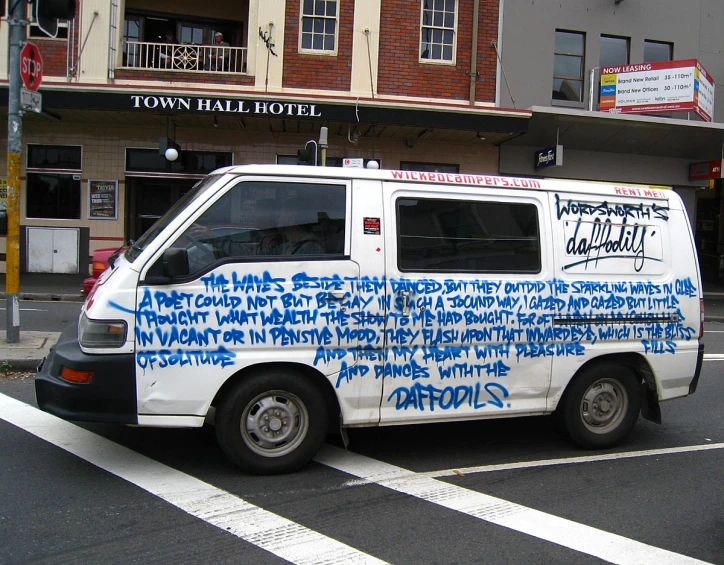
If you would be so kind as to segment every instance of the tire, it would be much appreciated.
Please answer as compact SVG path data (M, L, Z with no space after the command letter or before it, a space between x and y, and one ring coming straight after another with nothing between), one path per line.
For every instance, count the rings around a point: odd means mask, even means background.
M601 449L614 446L629 434L637 420L640 410L640 382L634 372L626 366L610 362L597 364L585 370L570 383L563 400L562 413L564 425L573 442L582 447L592 449Z
M216 434L219 445L228 458L245 472L256 474L276 474L293 472L309 462L321 447L327 432L327 409L321 391L302 374L292 371L271 369L244 378L226 394L217 408L215 420Z

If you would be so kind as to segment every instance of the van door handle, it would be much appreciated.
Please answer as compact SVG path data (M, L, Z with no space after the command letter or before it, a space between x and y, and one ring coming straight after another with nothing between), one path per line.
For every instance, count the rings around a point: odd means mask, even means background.
M328 292L327 297L326 295L325 300L341 300L345 297L347 293L343 290L333 290Z
M412 293L411 291L400 291L400 295L402 298L402 302L403 310L402 312L403 316L410 316L410 301Z

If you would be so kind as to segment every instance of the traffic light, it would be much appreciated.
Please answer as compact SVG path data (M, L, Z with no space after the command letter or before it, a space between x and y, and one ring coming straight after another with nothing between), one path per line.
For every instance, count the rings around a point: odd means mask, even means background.
M54 38L57 36L58 24L59 19L69 20L75 18L76 8L76 0L34 0L33 5L33 16L39 28L47 35Z

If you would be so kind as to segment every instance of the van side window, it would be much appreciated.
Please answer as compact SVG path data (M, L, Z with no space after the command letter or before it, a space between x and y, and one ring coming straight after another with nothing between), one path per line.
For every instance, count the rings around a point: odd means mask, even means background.
M199 217L173 245L187 249L190 275L206 270L213 263L230 259L254 261L291 259L298 260L302 255L306 260L328 259L330 255L343 256L345 239L346 185L280 182L241 181L234 186Z
M403 271L453 271L519 273L539 273L541 268L540 239L537 209L535 205L503 202L402 198L396 201L398 225L398 268Z

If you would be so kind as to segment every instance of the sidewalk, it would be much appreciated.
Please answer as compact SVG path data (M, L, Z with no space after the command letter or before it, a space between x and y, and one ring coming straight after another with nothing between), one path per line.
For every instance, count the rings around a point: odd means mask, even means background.
M19 343L11 344L7 343L5 331L0 331L0 370L5 360L12 369L34 371L58 339L60 332L23 331L21 327ZM21 274L20 281L21 290L19 296L20 300L63 300L80 302L84 300L81 290L83 281L88 275L26 274ZM724 323L724 285L704 283L705 313L705 321ZM0 273L0 298L5 299L5 274Z

